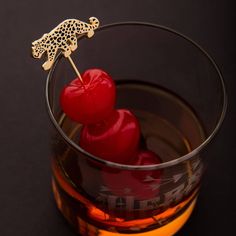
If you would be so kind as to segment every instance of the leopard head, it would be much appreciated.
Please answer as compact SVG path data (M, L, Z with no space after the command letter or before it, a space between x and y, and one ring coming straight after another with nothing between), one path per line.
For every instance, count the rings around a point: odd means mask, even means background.
M41 58L43 54L45 51L45 49L39 44L41 43L35 43L37 44L33 44L32 47L32 54L34 58Z
M34 41L32 44L32 56L35 58L41 58L43 54L46 50L44 44L46 35L46 33L43 37L38 40Z

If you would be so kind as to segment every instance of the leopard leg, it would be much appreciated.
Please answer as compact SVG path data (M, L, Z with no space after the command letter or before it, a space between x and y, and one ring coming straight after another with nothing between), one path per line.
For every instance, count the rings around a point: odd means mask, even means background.
M90 38L94 35L94 30L92 29L87 32L87 37Z
M64 52L64 56L67 57L69 57L71 53L71 49L69 45L65 44L63 45L61 46L63 47L61 47Z
M78 45L77 44L77 39L75 35L73 38L72 36L69 40L70 44L70 47L71 51L75 51L77 49Z
M43 69L45 70L49 70L52 66L53 65L57 50L52 51L51 49L51 51L47 51L48 60L43 64Z

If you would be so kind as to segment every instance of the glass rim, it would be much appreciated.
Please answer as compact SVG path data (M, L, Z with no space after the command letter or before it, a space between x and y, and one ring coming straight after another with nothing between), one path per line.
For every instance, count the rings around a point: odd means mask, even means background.
M107 166L114 167L119 169L130 170L157 170L167 168L173 166L190 159L201 152L211 141L215 136L219 130L223 121L224 120L227 108L227 96L226 89L223 77L221 72L216 63L210 55L199 45L194 41L188 37L168 27L152 23L145 22L131 21L125 21L127 22L122 22L107 24L98 28L96 32L113 27L120 26L135 25L151 27L156 28L167 31L181 37L190 43L201 51L211 63L216 71L219 79L221 83L223 96L223 104L220 116L216 125L214 129L208 137L198 146L190 152L175 159L165 162L159 164L149 165L132 165L122 164L105 160L89 153L78 145L67 136L61 128L55 118L51 109L49 98L49 84L58 62L62 56L61 51L57 56L55 62L49 72L47 76L45 93L46 99L46 104L49 116L54 126L59 133L66 142L73 148L77 151L81 152L87 157L94 161ZM83 35L80 39L85 37Z

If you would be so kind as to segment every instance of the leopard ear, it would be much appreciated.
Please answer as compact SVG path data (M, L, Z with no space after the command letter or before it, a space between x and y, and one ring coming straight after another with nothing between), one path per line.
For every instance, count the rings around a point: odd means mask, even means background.
M45 34L43 34L42 38L45 39L49 36L48 35L46 32Z
M31 45L35 46L37 43L37 41L35 41L31 43L33 44Z

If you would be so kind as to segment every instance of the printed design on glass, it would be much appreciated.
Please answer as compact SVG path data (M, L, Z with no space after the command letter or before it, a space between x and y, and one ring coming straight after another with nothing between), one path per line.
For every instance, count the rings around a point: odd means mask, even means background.
M198 186L204 169L202 161L198 158L191 163L191 173L188 171L174 174L169 178L163 178L155 179L148 175L144 177L143 182L146 185L139 185L149 191L154 193L152 198L150 193L147 198L139 199L137 191L133 193L131 188L124 187L124 188L119 190L121 194L118 195L114 194L114 189L105 185L101 185L99 194L96 200L100 205L106 208L115 210L119 209L130 210L136 210L140 211L147 210L154 210L160 208L166 208L181 201L195 190ZM140 189L141 193L145 193L145 189Z

